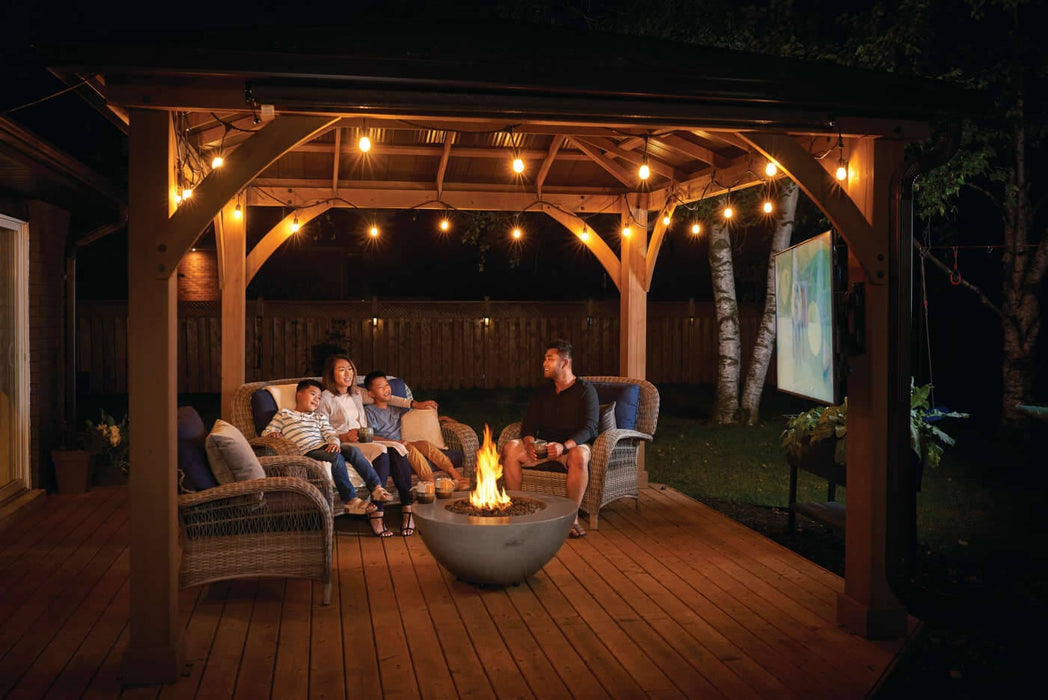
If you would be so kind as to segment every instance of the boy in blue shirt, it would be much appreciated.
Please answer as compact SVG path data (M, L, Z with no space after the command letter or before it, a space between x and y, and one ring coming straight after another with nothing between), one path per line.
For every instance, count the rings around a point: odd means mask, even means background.
M381 484L379 477L370 463L357 448L341 444L339 436L331 426L327 416L317 412L323 387L317 380L305 379L296 386L296 406L294 410L285 408L278 411L261 435L277 435L295 443L304 455L314 459L330 462L333 481L344 504L344 512L360 516L377 511L376 505L365 501L358 497L348 475L344 454L367 485L374 501L389 501L392 497Z
M455 480L457 490L469 490L471 481L455 468L450 460L439 448L426 440L406 442L401 438L401 416L412 409L390 405L392 390L384 371L377 370L366 374L364 381L364 385L374 403L364 405L369 427L373 428L376 437L399 442L405 445L408 450L407 457L412 469L421 480L434 481L433 475L427 459Z

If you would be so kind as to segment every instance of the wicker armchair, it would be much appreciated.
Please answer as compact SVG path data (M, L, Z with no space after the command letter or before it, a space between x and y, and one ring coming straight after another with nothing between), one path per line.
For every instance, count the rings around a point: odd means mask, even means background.
M258 390L269 385L296 384L305 377L245 383L234 392L231 409L232 413L230 422L242 432L257 449L268 449L280 454L298 454L297 448L287 440L270 436L260 438L255 428L250 397ZM465 476L472 476L476 463L476 454L480 446L478 437L471 427L442 415L440 419L441 432L448 448L462 451L463 455L462 471Z
M598 514L601 507L617 499L631 497L640 505L637 481L639 448L642 441L652 441L657 423L660 399L657 389L646 380L612 376L585 376L581 379L596 383L633 384L640 386L636 420L636 430L619 429L609 430L599 434L592 446L588 485L580 508L589 515L590 529L598 530ZM567 496L565 473L527 469L523 469L522 490ZM504 428L497 440L500 453L506 442L520 437L521 422L516 422Z
M179 582L182 588L228 579L261 577L299 577L324 582L323 604L330 604L333 542L332 486L320 466L312 460L301 456L278 456L259 459L268 478L231 483L178 497L178 514L182 555Z

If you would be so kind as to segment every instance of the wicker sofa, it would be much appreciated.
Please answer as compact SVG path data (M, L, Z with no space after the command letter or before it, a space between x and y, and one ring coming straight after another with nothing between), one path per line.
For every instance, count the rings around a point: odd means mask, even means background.
M615 413L617 425L632 425L632 428L617 428L601 432L593 443L588 485L580 508L589 515L590 529L598 530L598 514L601 507L617 499L631 497L639 504L638 483L638 455L641 442L652 440L656 429L660 400L658 390L646 380L614 376L585 376L581 378L593 384L602 403L617 399ZM561 470L548 470L543 465L523 470L522 490L567 496L566 476ZM505 427L497 440L500 453L506 441L520 437L521 424L517 422ZM636 390L628 389L636 385Z
M333 486L318 462L303 456L281 455L259 458L266 478L233 482L180 494L177 507L181 556L179 584L182 588L228 579L263 577L309 578L324 583L323 603L329 605L332 577L333 515ZM179 451L203 447L204 431L200 435L184 436L180 432ZM183 491L187 489L186 474L181 472L179 481ZM190 413L183 406L182 416ZM195 417L201 431L204 427Z
M259 453L280 454L298 454L296 447L285 439L271 436L261 437L251 399L257 391L271 385L295 385L307 376L245 383L234 392L231 409L231 423L243 433ZM464 476L472 477L476 463L476 454L480 446L477 434L471 427L446 416L440 416L441 433L453 462L462 472ZM410 387L402 382L391 381L396 394L405 398L412 398ZM351 469L351 478L357 479L355 472ZM435 475L443 473L435 469Z

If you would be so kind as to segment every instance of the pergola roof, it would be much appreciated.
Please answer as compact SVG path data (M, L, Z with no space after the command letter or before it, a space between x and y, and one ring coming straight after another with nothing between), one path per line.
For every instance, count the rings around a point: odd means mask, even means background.
M367 208L452 207L466 209L523 210L539 199L575 213L606 211L625 193L648 192L648 208L657 210L672 200L689 201L762 182L764 161L737 133L765 129L806 136L809 151L836 159L839 136L849 146L857 136L920 136L928 122L974 108L972 98L946 85L793 60L633 37L569 33L549 28L460 25L452 29L401 25L350 32L325 27L270 37L251 32L238 35L188 34L149 43L66 43L42 47L47 65L71 83L86 80L98 105L103 99L120 119L127 107L166 108L184 113L180 134L191 148L183 160L183 174L192 185L208 172L211 153L227 153L252 135L272 113L338 115L343 119L277 160L254 181L246 203L261 206L309 206L318 202ZM514 150L528 163L523 176L513 174L508 164ZM366 157L356 149L357 139L365 132L376 146ZM636 168L646 159L653 175L641 183Z

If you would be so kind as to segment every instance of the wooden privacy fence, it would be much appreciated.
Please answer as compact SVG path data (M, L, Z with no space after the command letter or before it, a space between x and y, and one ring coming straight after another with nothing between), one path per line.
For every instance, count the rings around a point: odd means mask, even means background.
M619 335L618 302L451 302L374 300L361 302L312 302L252 301L247 304L245 373L247 381L307 375L313 363L337 348L345 348L362 373L377 368L407 378L413 386L426 389L531 387L541 380L541 360L547 341L562 336L574 344L577 374L619 374ZM715 383L717 355L716 319L712 302L653 302L648 304L647 349L647 378L654 383ZM79 304L77 331L77 369L90 394L127 393L126 302L85 301ZM220 393L220 306L218 302L180 302L178 324L178 391L182 393ZM745 305L740 308L744 364L748 359L762 309ZM774 362L769 370L768 381L774 382Z

